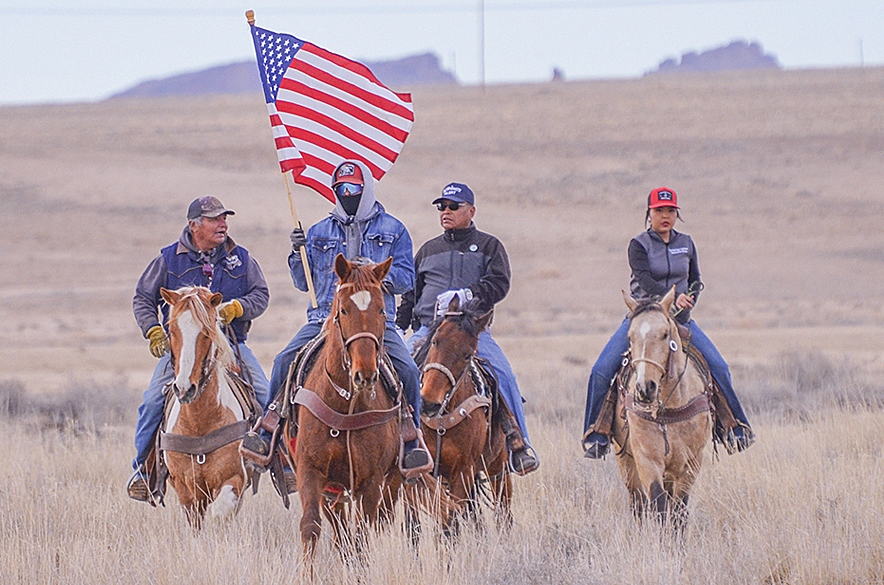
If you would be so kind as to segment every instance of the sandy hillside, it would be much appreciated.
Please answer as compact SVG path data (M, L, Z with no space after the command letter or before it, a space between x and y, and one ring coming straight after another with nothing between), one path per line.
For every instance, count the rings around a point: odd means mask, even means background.
M880 286L884 278L884 234L880 228L884 176L884 68L826 71L744 73L476 88L422 88L414 92L416 123L398 163L378 186L379 200L408 226L417 245L440 231L431 201L446 182L467 182L477 194L477 226L498 235L508 247L514 272L513 291L499 307L494 328L518 373L539 369L586 371L624 312L619 289L627 287L626 245L641 228L646 194L662 184L678 191L686 222L680 227L697 241L706 289L695 316L738 371L799 346L843 357L873 371L884 371L879 351L884 330ZM266 369L303 320L307 297L292 288L285 263L292 224L263 101L256 97L179 100L121 101L85 105L0 108L0 224L4 248L0 294L2 378L21 381L29 391L48 392L73 380L114 380L137 388L145 384L155 363L131 316L131 297L137 277L161 247L177 239L188 202L211 192L236 211L230 233L260 261L271 287L271 307L255 324L250 342ZM295 188L296 206L305 225L323 218L331 206L310 190Z

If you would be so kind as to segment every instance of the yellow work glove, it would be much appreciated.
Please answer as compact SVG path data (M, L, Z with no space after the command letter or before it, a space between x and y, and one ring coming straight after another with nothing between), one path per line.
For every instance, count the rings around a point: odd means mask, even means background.
M219 305L218 310L218 314L223 324L229 324L234 319L242 316L243 312L243 308L238 300L232 300L232 301Z
M161 325L157 325L148 330L147 337L150 343L150 351L153 356L160 359L168 351L168 344L166 334Z

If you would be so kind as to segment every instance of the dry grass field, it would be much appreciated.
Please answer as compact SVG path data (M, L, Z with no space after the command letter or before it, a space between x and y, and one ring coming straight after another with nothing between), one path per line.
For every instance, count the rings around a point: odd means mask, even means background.
M448 181L465 181L477 193L477 225L505 241L514 270L513 290L498 308L493 329L521 381L532 438L543 462L539 472L516 480L515 525L510 532L469 530L455 547L447 547L429 526L416 556L398 526L373 538L367 564L341 564L325 537L319 553L317 583L884 583L883 338L884 231L880 229L884 179L884 68L844 70L739 73L475 88L421 88L413 93L417 121L399 160L376 189L382 204L406 223L417 246L440 231L431 201ZM136 408L155 364L130 315L135 281L148 262L180 233L187 204L198 195L214 194L235 211L229 233L259 260L271 287L271 308L255 322L249 343L265 368L303 322L307 296L293 289L285 263L292 224L261 97L106 102L80 105L0 108L0 232L2 236L0 427L7 443L0 456L0 583L264 584L298 581L298 504L287 512L266 483L256 497L247 496L238 518L194 537L174 501L159 511L125 498ZM614 461L585 462L579 448L586 380L594 359L625 311L619 289L627 287L626 244L641 229L647 192L662 184L679 192L686 230L699 246L701 271L707 286L694 315L727 359L760 440L743 455L710 454L692 499L690 524L682 540L632 520ZM299 187L294 191L301 222L314 223L331 209L321 197Z

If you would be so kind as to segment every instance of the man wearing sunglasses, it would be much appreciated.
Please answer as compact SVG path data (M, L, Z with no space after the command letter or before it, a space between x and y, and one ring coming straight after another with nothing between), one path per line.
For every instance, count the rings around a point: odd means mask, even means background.
M299 250L304 245L306 249L318 306L307 308L308 321L274 360L270 383L271 395L275 396L284 383L291 364L299 350L320 333L323 324L330 314L337 282L334 266L335 257L340 253L351 261L382 262L392 256L393 263L384 281L387 328L384 338L384 346L402 383L406 398L413 411L413 420L419 430L420 424L420 374L403 340L395 330L395 295L412 289L414 282L413 250L410 235L403 224L385 211L374 195L374 180L367 166L359 161L346 161L337 167L333 175L332 189L335 195L335 206L330 215L310 228L306 235L301 228L295 228L291 234L292 251L288 258L291 275L296 289L307 291L307 283ZM407 470L431 467L428 452L414 440L405 444L403 467ZM244 447L260 453L268 448L259 444L252 446L256 436L247 436L243 443Z
M159 360L138 412L138 420L135 437L136 456L133 462L135 471L127 486L128 496L139 501L152 501L145 464L153 447L153 438L162 420L164 401L163 388L175 377L166 332L162 326L168 315L168 306L161 299L160 288L175 290L184 286L203 286L222 294L224 302L217 310L243 368L243 376L252 384L257 398L263 408L269 401L269 383L257 359L245 343L253 320L265 311L269 302L269 289L259 265L246 249L239 246L228 236L228 216L234 215L234 211L225 209L221 202L212 195L193 200L188 209L186 225L177 242L162 249L160 254L150 263L137 284L133 304L135 319L149 345L150 353Z
M462 304L470 300L482 311L489 311L506 296L510 288L511 272L507 254L502 243L494 236L477 230L472 220L476 211L473 192L466 184L450 183L433 203L438 208L443 234L426 242L420 249L414 259L416 276L414 290L404 294L397 313L396 324L401 330L414 329L414 334L409 340L409 349L413 349L415 342L425 337L435 318L444 313L452 299L457 296ZM506 356L486 329L479 335L478 356L487 360L495 371L500 393L518 424L507 432L507 446L510 453L510 465L517 474L524 475L539 468L539 460L529 442L521 396L515 376Z

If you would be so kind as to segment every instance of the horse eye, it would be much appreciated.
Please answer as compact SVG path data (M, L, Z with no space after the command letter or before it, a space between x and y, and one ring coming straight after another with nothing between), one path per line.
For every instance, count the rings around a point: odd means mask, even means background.
M345 309L341 308L341 314L346 316L347 315L347 311Z
M664 340L668 338L669 336L668 332L664 332L663 337Z

